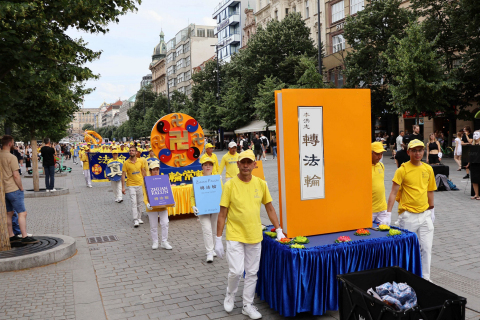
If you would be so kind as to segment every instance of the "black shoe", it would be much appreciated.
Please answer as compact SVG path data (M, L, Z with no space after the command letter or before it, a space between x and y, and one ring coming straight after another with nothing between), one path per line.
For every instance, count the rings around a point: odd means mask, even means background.
M26 237L21 239L21 242L24 244L32 244L39 243L40 241L32 237L28 237L28 236Z
M10 243L19 242L21 241L21 238L16 237L18 236L12 236L14 237L10 237Z
M469 174L468 174L461 179L469 179Z

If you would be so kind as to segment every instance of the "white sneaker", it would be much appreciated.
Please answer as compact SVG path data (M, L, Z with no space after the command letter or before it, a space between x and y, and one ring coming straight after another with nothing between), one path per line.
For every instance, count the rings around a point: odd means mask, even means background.
M48 189L46 189L46 192L49 193L51 191Z
M92 185L88 185L89 188L92 188Z
M161 248L163 248L167 250L172 250L172 246L166 241L162 241L161 244Z
M225 311L229 313L230 312L233 310L235 301L235 294L229 294L227 291L226 296L224 302L224 307Z
M32 234L28 234L27 232L27 237L31 237L34 235ZM22 238L22 235L21 234L16 236L19 238Z
M58 191L54 188L51 190L49 191L51 192Z
M262 316L258 311L257 307L256 307L252 304L248 304L243 306L242 314L249 316L252 319L258 319L262 318Z
M207 255L206 262L209 263L213 262L213 255L212 253L208 253Z
M152 247L153 251L154 250L158 249L159 244L158 241L159 240L155 241L154 240Z
M217 257L217 253L216 255L215 251L213 251L213 257Z
M134 220L134 227L137 228L138 228L139 224L138 220Z
M138 218L138 222L141 224L144 224L143 220L139 219Z

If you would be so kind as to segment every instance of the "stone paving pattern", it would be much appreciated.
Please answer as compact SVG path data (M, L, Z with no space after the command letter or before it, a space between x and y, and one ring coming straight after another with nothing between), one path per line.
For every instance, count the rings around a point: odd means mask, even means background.
M78 252L74 257L54 265L23 271L0 273L0 283L3 301L0 305L0 319L87 319L91 320L116 319L247 319L241 313L241 297L237 294L236 307L229 315L223 309L223 302L226 286L227 264L225 260L216 259L213 264L206 264L200 225L196 218L170 220L169 239L174 250L152 250L147 216L140 228L134 229L131 217L130 201L127 193L122 204L114 203L109 183L95 183L93 188L86 188L80 165L67 164L75 168L69 176L56 179L56 186L70 188L70 194L55 197L26 199L28 229L35 234L57 233L74 237L77 241ZM450 166L451 180L462 190L455 192L439 192L435 194L436 216L432 268L432 280L439 285L468 298L467 319L480 319L480 235L478 231L480 210L480 202L470 200L469 191L463 193L468 184L462 181L463 172L457 172L453 159L445 159ZM265 175L278 213L277 163L270 160L264 163ZM284 318L257 297L255 303L265 319L280 319ZM86 236L117 235L120 241L100 244L87 245ZM387 195L396 166L389 157L385 157ZM302 314L295 317L303 319L339 319L339 312L330 312L320 317ZM270 223L263 207L261 217L264 224ZM26 188L32 188L32 179L22 179ZM225 152L218 152L219 159ZM396 220L397 215L393 214L392 221ZM243 290L242 281L238 292ZM45 184L41 178L41 188Z

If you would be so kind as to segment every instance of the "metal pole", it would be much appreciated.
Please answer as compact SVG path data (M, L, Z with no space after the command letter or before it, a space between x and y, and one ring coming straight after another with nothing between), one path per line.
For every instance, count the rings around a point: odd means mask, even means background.
M318 34L318 60L319 70L319 74L322 75L322 52L321 33L320 14L320 0L317 0L317 14Z
M166 73L166 77L167 93L167 102L168 100L167 107L169 114L170 112L170 98L169 91L168 74L168 70Z
M219 68L218 49L218 45L215 45L216 49L216 66L217 86L217 103L220 107L220 79ZM222 127L219 128L220 134L220 145L222 151L224 148L224 132Z

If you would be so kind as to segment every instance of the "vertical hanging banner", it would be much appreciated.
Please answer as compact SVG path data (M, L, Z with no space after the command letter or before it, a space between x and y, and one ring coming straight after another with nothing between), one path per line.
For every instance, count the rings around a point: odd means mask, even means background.
M202 176L201 164L199 162L199 158L204 148L205 141L203 129L196 120L187 114L179 113L172 113L161 118L154 126L151 133L151 145L154 152L160 161L160 174L169 176L170 181L173 185L182 183L191 184L193 177Z
M321 199L325 198L324 166L323 133L323 107L298 107L300 159L300 176L301 200L306 200Z

